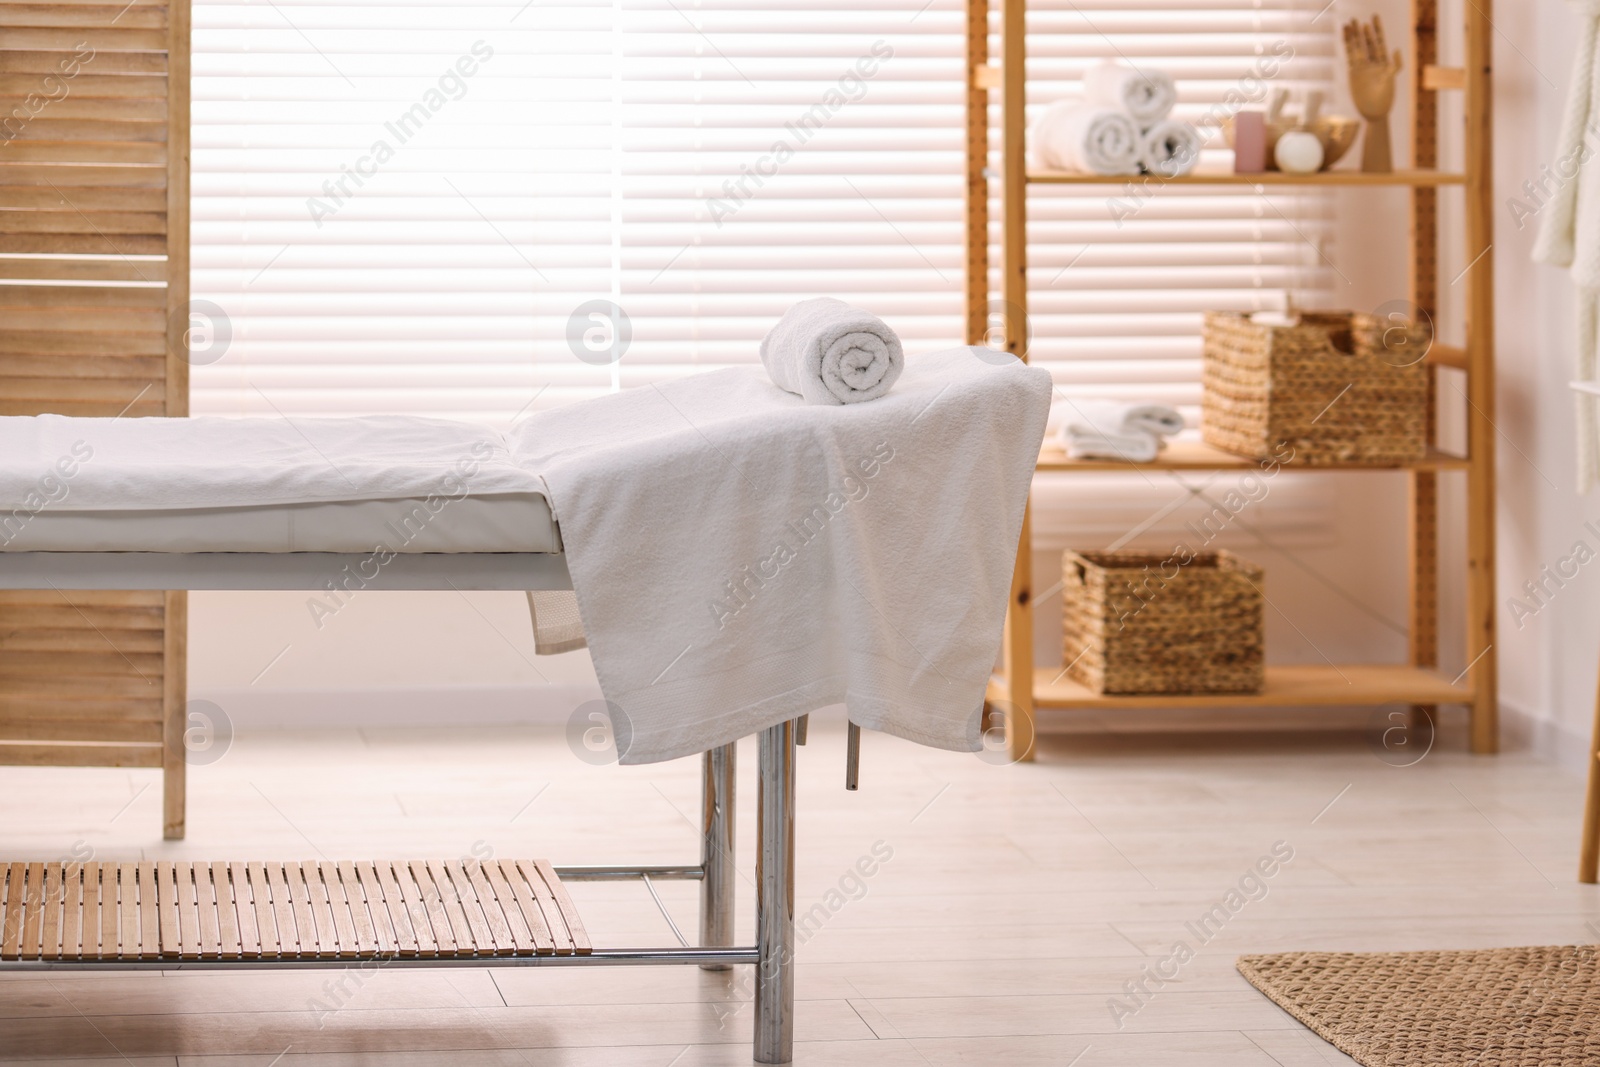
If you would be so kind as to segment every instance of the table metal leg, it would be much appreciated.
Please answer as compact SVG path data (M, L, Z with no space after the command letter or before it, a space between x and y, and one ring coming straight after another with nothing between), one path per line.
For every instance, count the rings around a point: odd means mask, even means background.
M735 813L736 745L731 743L705 752L703 759L703 825L700 941L700 947L723 947L734 945L735 855ZM728 970L726 964L707 964L707 970Z
M760 960L756 972L754 1058L757 1063L775 1064L790 1063L793 1057L794 1005L794 875L795 725L791 720L760 733L760 779L758 805L757 942Z

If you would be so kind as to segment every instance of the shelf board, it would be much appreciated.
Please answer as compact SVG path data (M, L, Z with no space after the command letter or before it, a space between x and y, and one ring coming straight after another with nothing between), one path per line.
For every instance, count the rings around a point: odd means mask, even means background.
M1035 672L1034 699L1038 707L1082 709L1128 708L1299 707L1401 704L1459 704L1471 702L1472 691L1469 685L1454 684L1435 672L1403 665L1372 664L1342 665L1311 664L1267 666L1264 690L1254 694L1189 694L1098 695L1064 675L1060 667L1041 668ZM998 678L990 684L989 700L1005 699Z
M1041 471L1082 471L1123 472L1154 470L1204 470L1259 469L1261 461L1227 452L1199 441L1183 440L1169 442L1154 461L1143 463L1111 459L1073 459L1068 457L1055 440L1047 440L1040 452L1037 469ZM1369 463L1323 464L1291 464L1284 466L1284 470L1307 472L1362 470L1465 469L1470 465L1468 459L1431 449L1420 461L1401 464L1378 465Z
M1033 184L1084 184L1121 185L1127 183L1145 183L1154 188L1169 185L1295 185L1318 186L1390 186L1409 187L1465 184L1466 174L1431 170L1402 170L1381 174L1347 170L1324 171L1312 174L1290 174L1279 172L1240 174L1228 172L1190 174L1177 178L1163 178L1151 175L1109 176L1029 168L1026 181Z

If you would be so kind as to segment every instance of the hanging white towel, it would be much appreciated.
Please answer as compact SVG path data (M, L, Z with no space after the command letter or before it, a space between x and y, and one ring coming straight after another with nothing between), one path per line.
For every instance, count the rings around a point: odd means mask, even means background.
M1578 314L1576 374L1580 381L1600 382L1600 360L1596 360L1600 317L1600 166L1591 158L1579 165L1576 179L1558 187L1542 211L1544 216L1532 255L1536 261L1569 268L1577 293ZM1600 0L1568 0L1583 20L1570 80L1571 88L1559 133L1556 159L1577 161L1585 156L1584 143L1597 120L1596 97L1600 92L1596 66L1597 42L1600 38ZM1600 478L1600 397L1580 392L1575 394L1578 447L1577 471L1579 492L1587 492Z
M1202 146L1202 139L1192 124L1174 119L1163 119L1144 130L1141 136L1140 163L1147 172L1165 178L1176 178L1190 173L1197 164Z
M1035 123L1029 138L1035 158L1040 165L1064 170L1108 176L1137 174L1142 141L1134 120L1120 109L1072 102L1059 101L1046 108Z
M1084 77L1085 100L1095 105L1126 111L1141 128L1146 128L1168 117L1176 102L1176 90L1172 78L1164 72L1126 66L1108 60L1088 69Z

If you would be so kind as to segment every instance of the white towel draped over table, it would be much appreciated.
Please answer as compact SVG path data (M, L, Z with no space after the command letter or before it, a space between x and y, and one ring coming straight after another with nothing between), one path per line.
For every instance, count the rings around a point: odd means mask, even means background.
M830 704L845 703L853 722L940 748L977 751L980 707L999 644L1024 507L1050 404L1051 376L985 349L961 348L909 359L895 391L871 404L811 405L775 386L759 367L731 368L536 413L513 436L518 459L541 474L562 532L568 565L601 688L611 704L620 762L637 764L690 755Z
M1600 38L1600 0L1568 0L1583 20L1570 79L1570 88L1554 158L1574 161L1589 156L1579 167L1576 180L1558 186L1546 206L1533 253L1534 260L1571 269L1578 304L1577 377L1581 381L1600 382L1600 230L1600 165L1593 157L1594 145L1586 153L1583 146L1599 116L1594 107L1600 91L1600 71L1596 65L1597 42ZM1600 399L1590 394L1577 393L1578 490L1586 493L1600 478Z

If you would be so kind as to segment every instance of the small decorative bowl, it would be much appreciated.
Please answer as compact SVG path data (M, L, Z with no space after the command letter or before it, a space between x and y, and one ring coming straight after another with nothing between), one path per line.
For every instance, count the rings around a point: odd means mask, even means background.
M1324 148L1323 170L1329 169L1341 159L1353 145L1360 128L1360 119L1338 116L1319 117L1308 129L1319 138ZM1282 118L1266 124L1266 164L1268 170L1274 171L1278 169L1273 158L1278 139L1289 131L1308 128L1301 123L1291 119ZM1221 126L1226 143L1231 149L1234 145L1234 118L1230 116L1223 119Z

